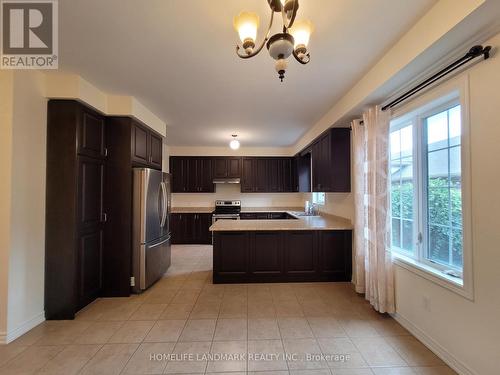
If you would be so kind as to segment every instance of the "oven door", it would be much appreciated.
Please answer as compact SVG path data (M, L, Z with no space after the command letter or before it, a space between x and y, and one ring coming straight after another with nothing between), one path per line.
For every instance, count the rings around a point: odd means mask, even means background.
M212 217L212 223L214 223L218 220L240 220L240 215L238 214L213 214Z

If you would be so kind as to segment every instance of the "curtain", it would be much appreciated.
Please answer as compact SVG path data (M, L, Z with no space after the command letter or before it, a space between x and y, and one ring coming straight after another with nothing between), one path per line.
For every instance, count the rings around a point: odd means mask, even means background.
M354 257L355 267L354 280L355 288L358 293L364 293L366 298L376 310L382 313L391 313L395 311L394 278L390 247L389 162L389 128L390 114L382 111L379 107L373 107L363 114L363 124L359 121L354 121L352 125L353 129L354 190L355 207L354 234L354 244L355 252Z

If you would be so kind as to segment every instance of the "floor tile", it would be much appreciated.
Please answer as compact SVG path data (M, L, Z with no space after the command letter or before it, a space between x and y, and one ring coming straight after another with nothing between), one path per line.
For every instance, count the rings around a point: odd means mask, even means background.
M117 330L115 334L109 339L108 343L138 343L142 342L155 323L154 321L129 321L124 324L121 328Z
M444 362L440 359L431 351L422 344L422 343L412 336L396 336L392 337L386 337L385 339L401 356L410 366L444 366Z
M215 330L216 320L212 319L205 319L201 320L188 320L180 337L179 341L212 341Z
M215 332L214 341L226 341L243 340L247 340L247 319L218 319Z
M371 369L367 368L355 368L351 369L345 368L339 368L337 369L332 369L332 374L335 375L373 375L373 373Z
M9 375L32 374L38 371L44 366L60 352L64 349L64 346L32 346L23 351L18 356L6 363L0 370L0 375Z
M173 351L175 343L142 343L128 362L122 374L132 374L136 375L141 374L162 374L167 364L168 360L167 355Z
M25 346L10 344L8 345L0 345L0 367L5 364L10 360L14 358L22 352L28 348L28 346Z
M373 371L375 375L416 375L416 372L414 372L413 368L409 367L375 367L377 368L372 368L372 372Z
M350 318L348 319L340 319L339 323L349 337L379 337L379 334L372 325L371 322L360 318Z
M161 320L156 322L149 332L144 340L146 342L176 342L180 336L186 324L186 320Z
M268 318L261 318L257 319L248 319L248 340L271 339L281 339L280 330L279 332L278 324L276 319Z
M346 337L346 333L342 328L338 320L333 317L308 317L307 319L315 337L318 338L343 337Z
M369 365L370 366L406 366L407 364L399 354L382 338L353 338L352 341Z
M279 318L278 323L281 335L283 339L296 338L312 338L314 337L307 320L304 318Z
M191 310L190 319L215 319L219 316L219 312L221 307L221 302L219 301L211 302L199 302L195 304L192 311Z
M417 367L413 368L413 369L417 375L458 375L455 371L450 368L446 366L431 366L429 367Z
M330 368L363 368L368 367L368 365L357 348L356 348L349 338L322 338L317 340L321 349L323 354L327 356L326 360Z
M167 307L160 316L159 319L162 320L175 319L173 320L180 319L188 319L193 308L194 304L171 304L167 306Z
M289 370L297 370L316 369L329 368L328 363L323 359L322 352L316 340L317 339L285 339L283 342L284 348L287 355L287 361Z
M116 375L120 373L139 346L138 344L105 344L99 351L85 366L80 373L83 375Z
M83 333L76 338L75 343L78 344L103 344L109 341L110 338L122 327L125 322L104 322L98 321L92 323Z
M248 306L248 318L275 318L277 314L273 301L253 301L249 299Z
M68 375L77 374L92 357L101 349L102 345L68 345L65 349L58 353L58 355L49 361L39 372L39 374L48 375Z
M288 367L284 357L284 348L281 340L248 340L248 371L261 371L284 370L288 370Z
M203 373L205 372L207 365L207 359L206 355L210 352L211 342L178 342L175 347L173 352L174 356L171 360L169 360L165 369L165 373L172 374Z
M47 327L34 345L65 345L73 343L79 335L80 335L93 323L84 321L66 320L64 321L49 321L45 323Z
M221 341L219 342L214 342L210 351L212 355L216 356L213 361L209 361L207 368L207 373L212 372L222 372L245 371L247 370L247 341Z
M141 321L152 320L158 320L158 319L167 306L166 304L149 304L145 303L140 306L131 316L129 320L137 320Z

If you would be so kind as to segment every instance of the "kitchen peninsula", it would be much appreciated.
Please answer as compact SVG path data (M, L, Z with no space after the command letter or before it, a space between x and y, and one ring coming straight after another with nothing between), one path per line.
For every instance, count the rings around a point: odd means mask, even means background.
M352 224L348 219L332 216L300 216L295 212L287 212L295 219L273 220L219 220L209 228L213 233L213 283L290 282L339 281L350 281L352 272Z

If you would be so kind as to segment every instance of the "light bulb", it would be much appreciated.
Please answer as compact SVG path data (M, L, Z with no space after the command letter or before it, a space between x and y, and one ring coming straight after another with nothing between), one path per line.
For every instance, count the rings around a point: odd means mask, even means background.
M310 20L300 20L294 22L293 26L290 31L294 38L295 44L295 48L300 47L307 48L309 42L310 36L314 32L314 27Z
M250 12L241 12L238 16L234 17L233 24L239 35L241 42L243 43L250 40L255 43L257 36L257 30L259 26L259 18L257 14Z
M240 142L238 140L234 139L230 142L230 144L229 145L231 149L235 150L239 149L240 145Z

